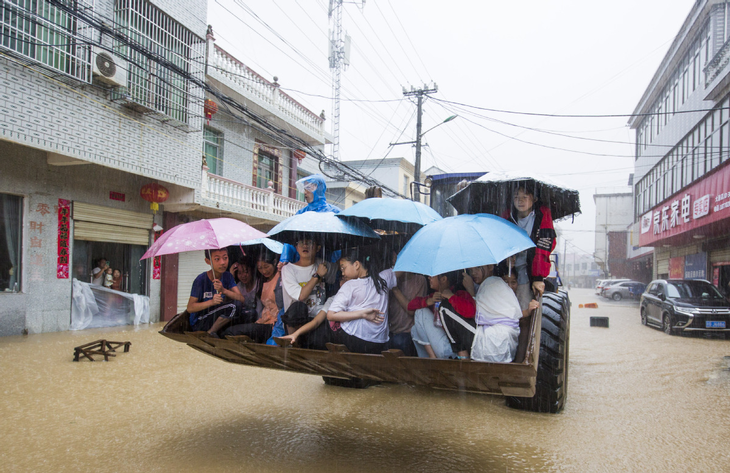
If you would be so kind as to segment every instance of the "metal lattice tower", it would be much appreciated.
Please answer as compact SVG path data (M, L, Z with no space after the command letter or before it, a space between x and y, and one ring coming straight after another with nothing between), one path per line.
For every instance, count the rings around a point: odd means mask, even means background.
M330 0L329 13L329 19L333 23L333 27L330 31L329 64L332 74L333 117L333 139L332 156L334 160L339 160L339 138L340 116L340 101L341 75L344 59L344 42L342 38L342 10L343 0Z
M341 78L341 71L349 65L350 38L345 34L343 39L342 15L342 11L344 0L330 0L328 14L331 24L329 39L329 66L332 72L333 117L333 139L332 158L339 161L340 102ZM362 4L363 8L366 0L362 0Z

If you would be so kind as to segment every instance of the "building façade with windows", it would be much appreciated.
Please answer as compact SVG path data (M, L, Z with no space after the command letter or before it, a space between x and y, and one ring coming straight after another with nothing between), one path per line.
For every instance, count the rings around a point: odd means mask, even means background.
M730 12L730 2L715 0L697 0L692 8L638 104L628 125L636 131L634 183L633 243L638 239L638 247L653 247L653 278L705 278L724 289L730 279L730 165Z
M271 133L272 128L291 130L301 147L322 148L327 141L322 118L298 104L271 83L230 58L222 60L223 51L214 46L207 24L206 0L79 0L75 1L41 0L36 2L8 1L0 5L3 34L0 44L0 335L69 330L74 278L88 283L95 260L102 256L123 273L124 291L149 297L150 322L171 318L189 294L189 275L204 265L202 254L139 261L141 256L160 232L182 222L211 217L234 217L266 231L304 205L291 183L299 176L317 171L316 162L287 138ZM156 213L140 194L147 184L163 186L169 194ZM228 113L219 99L226 96L263 120L258 121ZM218 113L208 118L207 99L218 103ZM235 82L243 74L248 74L245 84Z

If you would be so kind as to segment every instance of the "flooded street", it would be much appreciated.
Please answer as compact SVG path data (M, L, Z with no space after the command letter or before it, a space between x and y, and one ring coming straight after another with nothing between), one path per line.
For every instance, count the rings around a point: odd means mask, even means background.
M525 413L507 408L502 397L445 392L391 385L354 390L325 386L321 378L228 364L157 335L160 326L53 333L0 339L0 374L2 378L0 471L11 471L343 471L726 471L730 436L730 341L692 337L671 337L640 324L637 303L607 301L587 289L574 289L570 349L569 396L565 410L559 415ZM72 362L74 347L100 338L132 342L130 353L121 353L109 362ZM589 327L590 315L610 316L610 329ZM578 309L578 303L598 302L599 309Z

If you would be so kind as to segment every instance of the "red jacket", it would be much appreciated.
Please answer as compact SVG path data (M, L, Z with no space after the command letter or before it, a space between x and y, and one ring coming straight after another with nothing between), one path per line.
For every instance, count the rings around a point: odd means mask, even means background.
M547 206L541 205L534 208L535 216L535 220L530 237L537 247L527 250L527 256L528 274L531 282L541 281L549 275L551 266L550 259L550 255L556 246L556 235L550 210ZM506 218L517 225L517 218L513 208L512 214L507 214Z
M476 311L476 304L474 299L466 290L459 290L447 300L453 306L457 313L466 318L474 318ZM409 311L414 311L423 308L429 307L427 301L430 296L426 296L422 297L416 297L409 302L407 309Z

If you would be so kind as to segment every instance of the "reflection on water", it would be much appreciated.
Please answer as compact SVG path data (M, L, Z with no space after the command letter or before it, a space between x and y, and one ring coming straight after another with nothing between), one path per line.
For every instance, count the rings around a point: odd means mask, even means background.
M669 336L640 325L637 306L599 301L600 310L577 309L577 303L595 301L589 291L573 290L574 306L571 337L570 395L565 412L554 416L508 410L501 397L446 392L403 386L379 386L357 391L323 385L321 378L227 364L157 335L160 325L149 328L124 327L0 339L0 374L2 378L0 471L284 471L632 471L720 471L726 468L730 413L730 381L724 356L730 355L730 341ZM110 362L72 362L73 347L101 338L132 342L130 353L122 353ZM610 315L611 329L589 328L589 315Z

